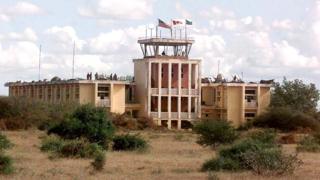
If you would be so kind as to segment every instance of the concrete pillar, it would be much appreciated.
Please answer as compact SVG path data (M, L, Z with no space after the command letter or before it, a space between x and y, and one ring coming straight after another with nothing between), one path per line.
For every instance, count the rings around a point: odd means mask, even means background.
M172 74L171 76L172 68L172 63L168 63L168 119L171 119L171 88Z
M159 62L158 65L158 118L161 119L161 93L162 79L162 75L161 77L162 73L162 63Z
M115 109L114 105L113 105L116 100L115 98L114 100L114 94L113 96L114 92L114 84L112 83L110 83L110 90L109 95L110 93L110 99L109 97L110 101L110 112L114 112L114 107Z
M195 83L196 85L195 86L197 90L198 94L197 106L196 113L198 113L198 118L201 118L201 63L200 61L197 65L196 63L195 74L196 81Z
M148 79L147 77L147 108L146 106L147 116L151 117L150 116L151 108L151 62L148 62L147 75Z
M245 121L245 85L242 85L241 89L242 88L241 92L242 92L241 104L240 108L241 106L241 113L240 124L244 123Z
M192 66L191 65L193 64L189 63L188 66L188 117L190 120L191 116L191 81L192 83L191 78L191 77L192 71L191 73L192 68L191 68Z
M181 67L182 67L180 62L179 64L178 62L178 129L181 129Z
M259 115L261 111L260 105L261 106L260 98L261 90L260 92L261 88L260 84L258 84L257 87L256 95L257 109L257 114L255 115Z
M94 83L94 105L97 106L97 96L98 88L98 84L96 83ZM62 92L60 96L62 97ZM61 90L62 90L62 89L61 88ZM111 92L111 89L110 90ZM110 95L110 97L111 97L111 96Z

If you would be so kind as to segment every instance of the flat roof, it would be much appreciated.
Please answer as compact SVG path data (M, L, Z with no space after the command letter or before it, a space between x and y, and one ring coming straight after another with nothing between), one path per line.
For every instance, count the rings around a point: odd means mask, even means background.
M133 62L138 61L159 61L163 62L168 61L169 63L169 61L174 63L174 61L185 62L192 61L196 62L200 62L201 60L202 59L182 58L176 58L179 56L168 56L164 57L151 57L139 58L133 59Z
M139 38L138 43L143 44L149 44L166 45L180 45L189 44L193 44L194 42L193 38L184 38L180 39L176 38L161 38L157 37L153 38L148 38L142 37L144 38Z
M34 85L50 85L69 84L93 84L97 83L114 84L133 85L135 84L133 82L117 80L91 80L79 79L81 80L73 79L69 79L71 80L67 80L49 81L39 81L23 82L19 81L15 82L9 82L5 83L6 88L7 87L12 86L17 86Z
M232 87L233 85L233 87L240 86L255 87L259 86L264 87L271 87L272 85L272 84L256 83L247 83L249 82L237 83L228 82L222 83L215 83L211 82L213 83L201 83L201 86L204 87L213 87L221 85L224 86L228 86Z

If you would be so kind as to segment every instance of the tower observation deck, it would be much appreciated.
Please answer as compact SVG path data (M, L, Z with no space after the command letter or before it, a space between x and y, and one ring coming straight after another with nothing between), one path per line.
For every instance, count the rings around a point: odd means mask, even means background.
M178 37L176 31L172 32L172 27L167 24L167 28L171 27L169 37L158 35L158 29L156 29L156 36L152 36L152 32L148 38L146 30L146 36L137 40L141 48L143 54L142 58L133 60L134 64L134 75L136 82L135 90L137 98L142 106L141 116L146 116L151 118L159 125L169 128L177 129L186 128L194 121L196 121L201 115L200 91L201 83L201 74L200 67L201 60L189 58L189 54L194 41L192 38L187 37L187 33L183 34L181 29Z
M183 37L178 38L168 37L154 36L156 37L145 37L139 38L138 42L140 45L142 53L144 58L154 57L159 58L176 58L187 59L189 55L192 45L195 41L191 38Z

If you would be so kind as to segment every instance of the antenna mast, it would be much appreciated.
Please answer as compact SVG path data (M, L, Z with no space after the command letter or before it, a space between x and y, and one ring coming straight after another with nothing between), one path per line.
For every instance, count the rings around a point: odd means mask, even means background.
M72 79L74 79L74 67L75 53L75 42L74 40L73 49L73 55L72 68Z
M39 64L38 69L38 80L42 79L41 78L41 74L40 76L41 70L41 45L40 43L39 50L39 61L38 66Z
M220 59L218 59L218 74L220 74Z

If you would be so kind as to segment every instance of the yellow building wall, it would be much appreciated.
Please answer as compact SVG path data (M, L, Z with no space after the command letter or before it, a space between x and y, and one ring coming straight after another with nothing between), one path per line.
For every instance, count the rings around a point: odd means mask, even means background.
M210 106L214 105L214 87L202 87L201 91L202 95L201 103L205 105L209 105Z
M121 114L125 112L125 85L123 84L113 84L111 87L111 107L110 111L114 113L119 113Z
M139 111L139 116L146 116L147 114L147 102L148 104L147 96L148 92L147 85L147 78L148 72L147 74L148 67L148 63L145 63L148 61L144 61L140 60L138 61L134 61L134 69L135 85L136 83L135 90L135 98L141 106L141 111Z
M261 87L260 90L259 102L258 109L259 107L259 112L262 113L267 109L270 103L271 95L270 91L270 87Z
M227 89L227 120L232 122L233 125L237 127L238 126L239 126L242 120L243 109L242 102L243 104L242 93L242 88L241 86L237 87L233 87L229 86Z
M95 92L95 88L94 84L80 84L80 99L79 97L80 104L93 104L94 106L95 102L95 96L96 96Z

